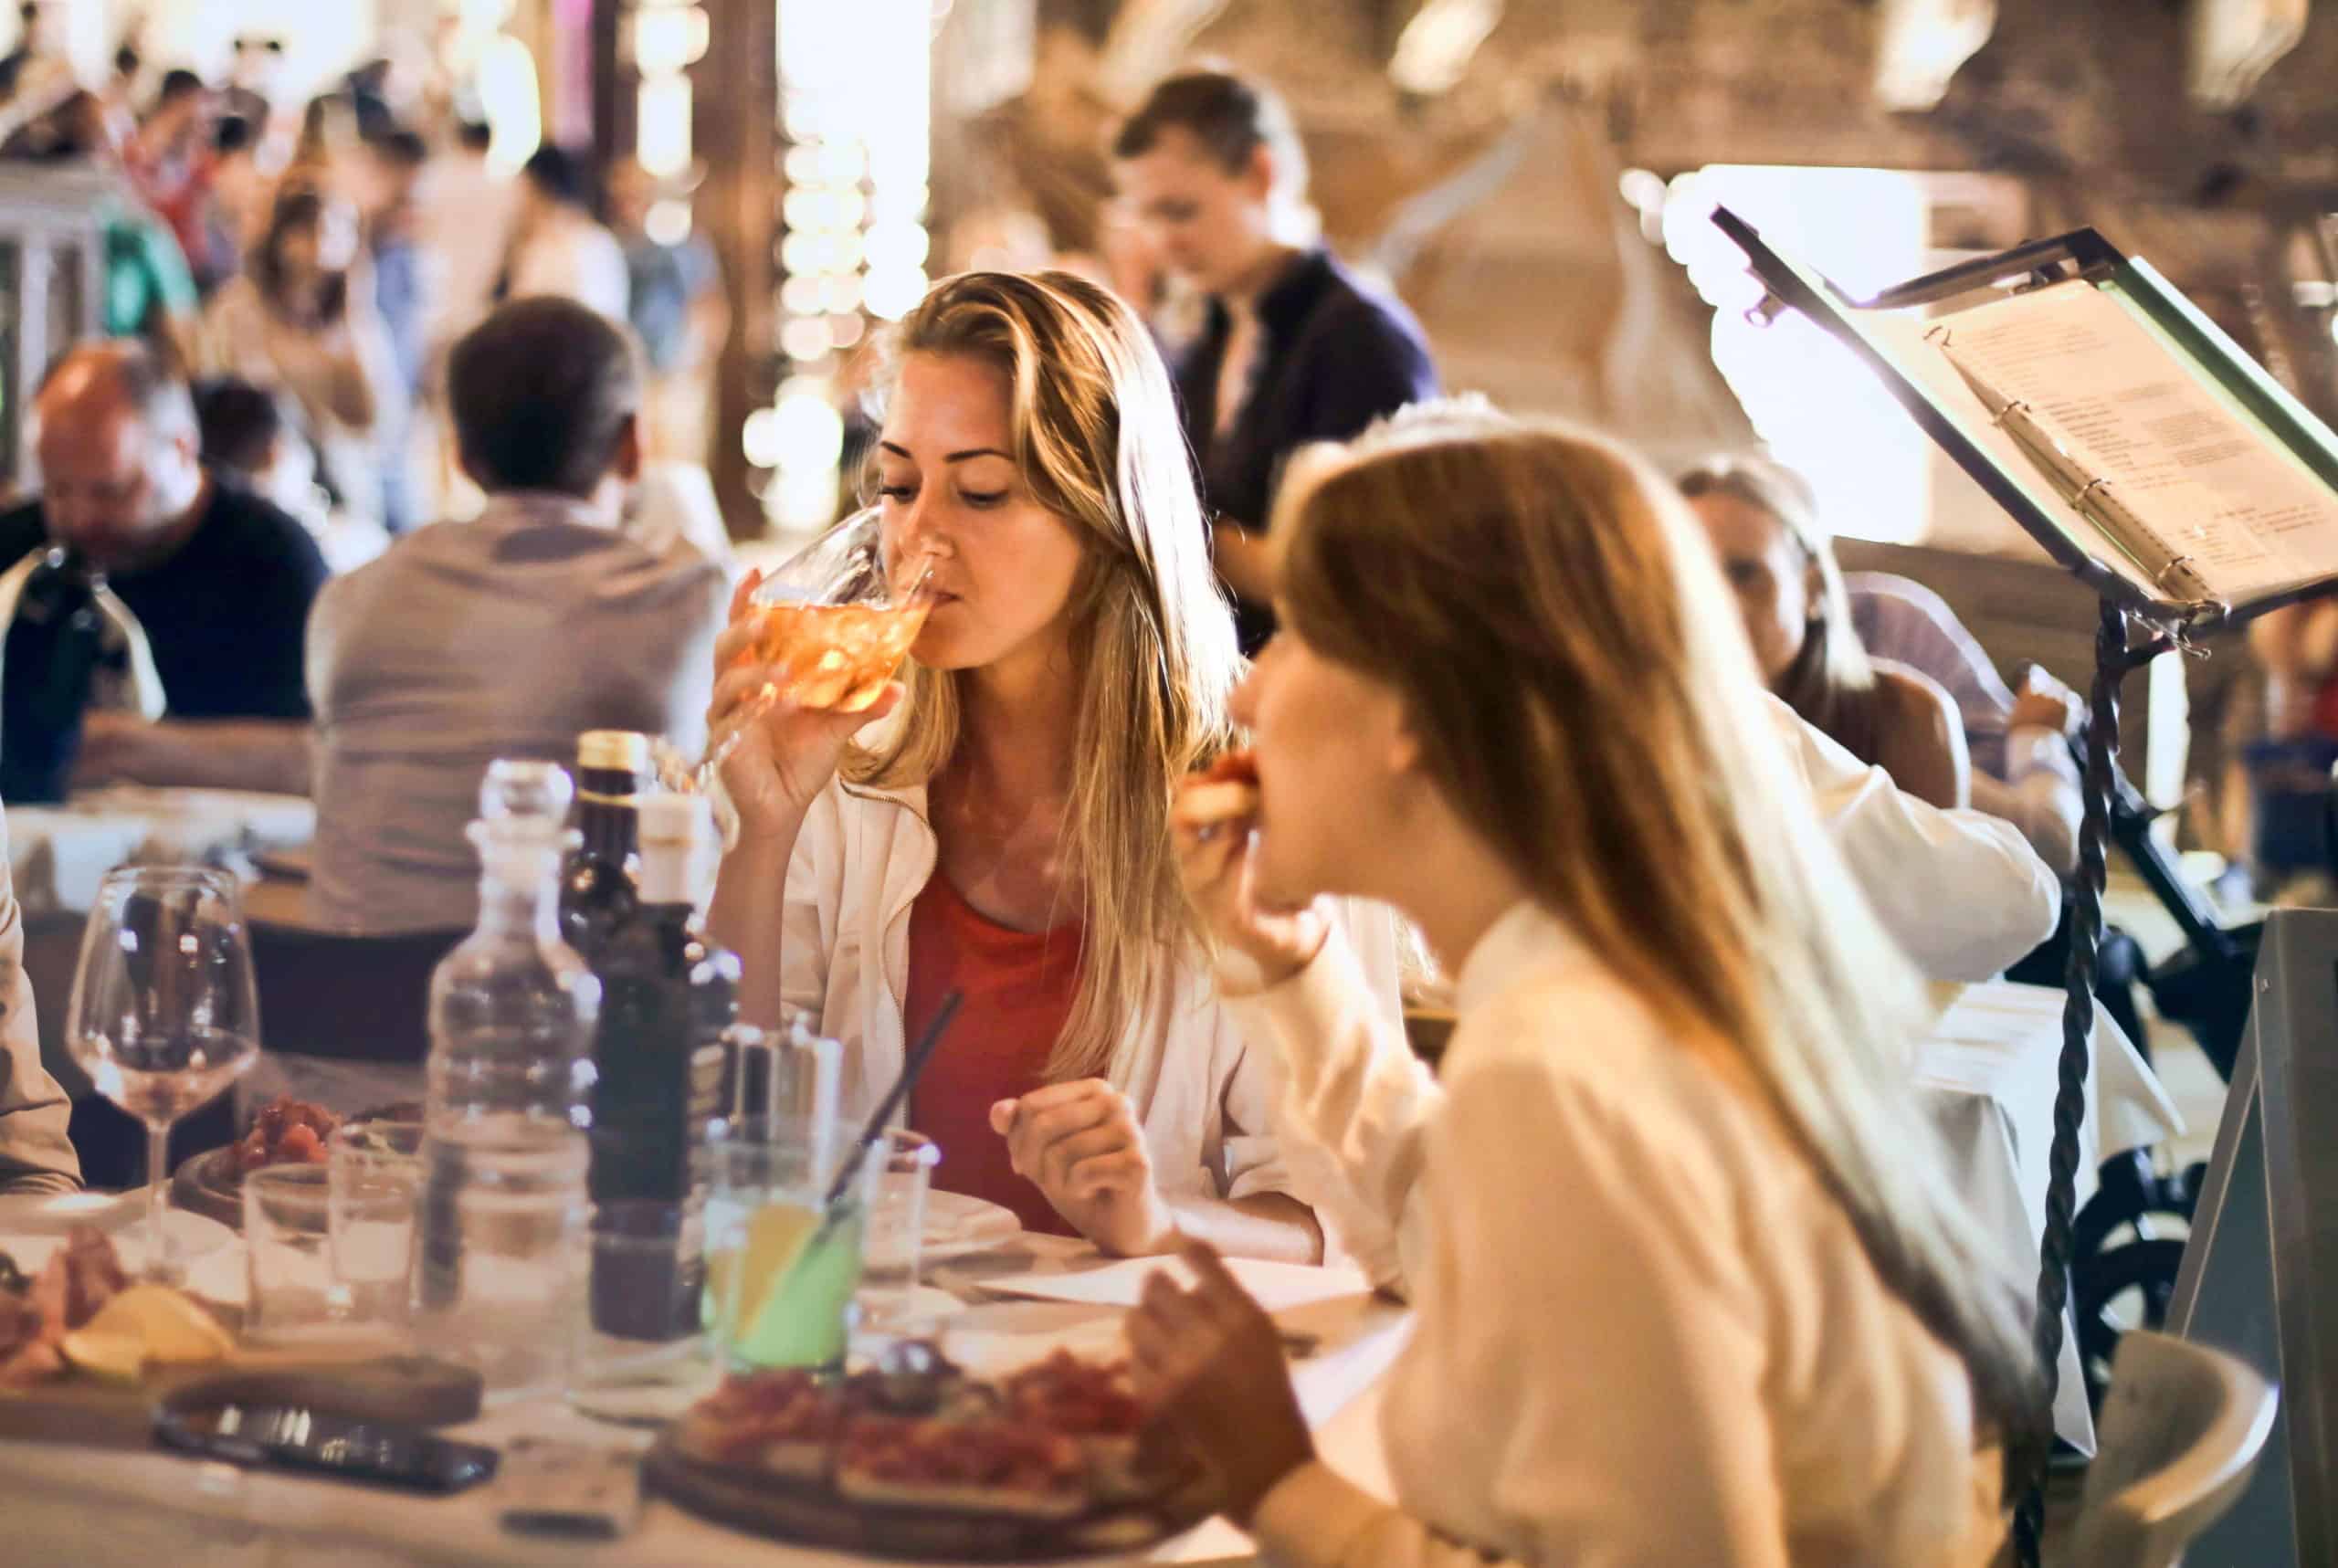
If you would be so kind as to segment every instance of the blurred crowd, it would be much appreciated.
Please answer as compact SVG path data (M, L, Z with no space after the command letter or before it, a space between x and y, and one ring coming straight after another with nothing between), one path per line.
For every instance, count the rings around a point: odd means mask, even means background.
M387 58L366 62L305 99L280 92L281 38L241 37L220 77L147 60L125 45L101 88L77 77L52 34L58 8L26 4L20 47L0 62L0 160L112 175L101 215L105 252L101 331L164 348L195 381L204 458L308 524L336 570L370 559L395 535L479 503L451 457L439 382L447 351L500 300L540 294L573 299L633 331L647 374L644 444L650 462L704 465L711 361L727 326L713 251L687 225L688 180L661 183L631 167L602 172L589 156L545 145L517 170L494 157L489 126L469 116L441 84L416 79ZM720 549L720 522L704 508L658 523ZM702 485L666 488L693 499Z

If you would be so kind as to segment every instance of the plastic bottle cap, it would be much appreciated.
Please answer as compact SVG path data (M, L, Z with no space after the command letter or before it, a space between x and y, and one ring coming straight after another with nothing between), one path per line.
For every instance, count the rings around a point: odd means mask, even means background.
M705 797L692 795L658 794L641 797L637 805L640 859L637 888L644 902L658 905L698 902L701 849L713 843L711 805Z
M578 737L577 756L579 769L630 773L637 775L648 773L652 769L652 746L648 735L637 732L597 730L584 732Z
M556 763L504 759L490 763L481 784L479 801L481 818L490 821L516 818L564 823L574 796L574 784L567 772Z

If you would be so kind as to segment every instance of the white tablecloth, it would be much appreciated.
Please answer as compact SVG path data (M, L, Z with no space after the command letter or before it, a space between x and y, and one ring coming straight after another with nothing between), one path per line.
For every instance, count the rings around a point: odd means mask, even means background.
M2026 1264L2024 1281L2033 1278L2043 1231L2061 1035L2062 992L2050 988L1998 982L1955 989L1917 1058L1917 1079L1928 1113L1945 1142L1955 1181L2009 1255ZM2171 1099L2116 1023L2099 1009L2079 1155L2077 1197L2081 1205L2094 1189L2099 1163L2114 1153L2159 1142L2182 1131L2184 1123ZM2094 1451L2093 1428L2070 1325L2067 1322L2054 1411L2057 1434L2089 1455Z
M416 1563L482 1563L587 1568L596 1564L735 1564L742 1568L844 1568L868 1560L762 1541L700 1520L659 1499L648 1502L639 1530L622 1542L589 1544L510 1534L500 1527L493 1485L438 1500L148 1454L0 1441L0 1563L158 1563L175 1568L332 1563L337 1568ZM1027 1235L999 1250L937 1266L933 1279L972 1304L943 1323L945 1349L978 1369L1038 1359L1058 1343L1094 1350L1114 1335L1121 1310L1057 1302L986 1302L979 1279L1018 1270L1076 1267L1094 1257L1082 1244ZM1318 1347L1292 1365L1301 1406L1319 1428L1377 1383L1403 1346L1411 1319L1404 1307L1361 1293L1281 1314L1285 1329L1314 1336ZM613 1444L629 1440L620 1429L592 1424L552 1402L498 1412L454 1435L493 1442L531 1431ZM1164 1563L1208 1562L1249 1553L1248 1539L1220 1521L1143 1555ZM1325 1429L1326 1456L1353 1474L1377 1474L1376 1432L1369 1421L1345 1421Z
M236 791L112 786L77 796L62 806L13 805L6 809L7 832L16 892L27 915L90 910L104 874L118 866L136 862L214 862L225 856L308 842L314 835L314 805L304 798Z

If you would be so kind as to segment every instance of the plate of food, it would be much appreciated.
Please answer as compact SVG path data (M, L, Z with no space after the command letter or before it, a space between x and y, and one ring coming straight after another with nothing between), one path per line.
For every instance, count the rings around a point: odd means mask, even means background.
M786 1541L902 1560L964 1563L1060 1561L1141 1550L1199 1524L1215 1510L1206 1472L1147 1422L1123 1363L1086 1359L1063 1351L995 1380L974 1378L922 1342L897 1346L883 1369L838 1379L796 1371L732 1374L663 1435L645 1462L645 1482L687 1509L742 1530Z
M929 1260L957 1257L1001 1246L1021 1235L1021 1223L1014 1212L1000 1205L967 1194L934 1189L926 1194L921 1245L922 1256Z
M235 1227L242 1226L242 1179L251 1171L274 1164L326 1163L329 1140L342 1120L326 1107L281 1095L259 1110L244 1135L233 1143L190 1157L174 1173L172 1196L178 1207Z
M423 1426L471 1420L480 1409L480 1379L467 1369L356 1342L332 1351L314 1347L254 1348L239 1344L226 1320L184 1289L133 1280L112 1238L92 1226L74 1226L55 1241L37 1268L19 1251L0 1251L0 1436L143 1448L151 1443L158 1402L192 1409L223 1399L287 1404Z
M22 1274L36 1274L79 1232L89 1231L104 1238L126 1258L126 1267L135 1271L143 1262L147 1193L142 1189L128 1194L10 1194L0 1197L0 1251ZM236 1230L205 1215L170 1208L163 1220L184 1259L195 1260L215 1253L235 1240Z

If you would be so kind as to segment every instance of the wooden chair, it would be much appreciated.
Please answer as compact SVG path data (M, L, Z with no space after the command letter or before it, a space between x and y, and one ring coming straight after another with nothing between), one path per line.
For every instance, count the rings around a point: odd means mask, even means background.
M2178 1568L2185 1547L2231 1507L2248 1483L2270 1429L2278 1404L2278 1393L2245 1364L2227 1353L2138 1329L2121 1342L2101 1423L2099 1453L2089 1470L2070 1560L2079 1568Z

